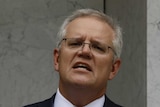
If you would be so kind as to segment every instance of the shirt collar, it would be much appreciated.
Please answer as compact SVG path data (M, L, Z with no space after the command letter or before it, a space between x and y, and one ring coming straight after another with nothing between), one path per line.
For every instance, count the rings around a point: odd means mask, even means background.
M57 93L56 94L54 103L54 107L76 107L74 105L65 98L63 97L59 90L60 89L57 89ZM85 106L83 107L103 107L105 99L105 98L104 94L103 96L97 99Z

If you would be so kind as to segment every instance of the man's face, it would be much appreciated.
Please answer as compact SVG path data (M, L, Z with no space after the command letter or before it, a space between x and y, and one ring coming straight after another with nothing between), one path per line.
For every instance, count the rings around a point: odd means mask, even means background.
M92 49L90 47L88 43L92 43L93 42L105 44L109 46L113 47L112 41L114 36L114 32L107 23L100 21L95 18L91 17L85 17L81 18L78 18L72 21L66 28L67 32L65 36L65 38L78 38L86 43L83 47L78 50L69 48L66 45L66 41L65 40L61 42L61 46L59 50L57 49L54 50L54 60L55 70L59 72L60 78L60 85L81 87L88 87L92 89L99 89L104 90L106 89L107 81L113 78L116 74L119 68L120 62L120 60L115 60L117 61L113 62L114 53L110 48L108 52L109 53L94 53Z

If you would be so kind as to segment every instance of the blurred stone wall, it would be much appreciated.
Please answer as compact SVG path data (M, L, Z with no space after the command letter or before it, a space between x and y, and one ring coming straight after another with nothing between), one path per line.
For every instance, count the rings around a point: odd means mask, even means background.
M54 70L53 64L52 59L53 61L52 53L56 43L56 36L59 26L64 18L70 13L75 10L79 8L93 8L101 10L103 9L103 4L102 0L94 0L94 2L91 0L0 0L0 107L20 107L27 104L43 100L52 96L57 89L58 79L58 74Z

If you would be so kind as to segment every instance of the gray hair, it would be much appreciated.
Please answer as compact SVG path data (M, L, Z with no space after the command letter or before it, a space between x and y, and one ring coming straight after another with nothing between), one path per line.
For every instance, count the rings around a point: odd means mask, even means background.
M105 14L104 13L97 10L89 9L80 9L74 12L73 13L73 14L67 17L64 21L58 33L58 41L59 39L58 43L60 43L60 42L64 37L66 34L66 26L71 22L77 18L82 17L93 17L97 18L97 19L105 22L114 30L115 34L115 36L112 42L113 43L113 47L115 52L114 60L116 58L120 58L121 53L123 44L122 35L121 27L120 27L118 23L109 16Z

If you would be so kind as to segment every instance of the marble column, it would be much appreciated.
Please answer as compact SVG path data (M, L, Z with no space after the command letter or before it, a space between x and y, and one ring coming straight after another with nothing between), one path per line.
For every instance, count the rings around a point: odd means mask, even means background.
M160 105L160 0L147 0L147 107L159 107Z
M56 43L56 35L60 25L65 17L70 13L76 9L88 7L89 8L95 8L101 10L103 9L103 4L102 0L86 0L0 0L0 107L21 107L24 105L35 102L43 100L53 95L57 88L58 80L58 74L54 70L52 60L53 60L52 53Z

